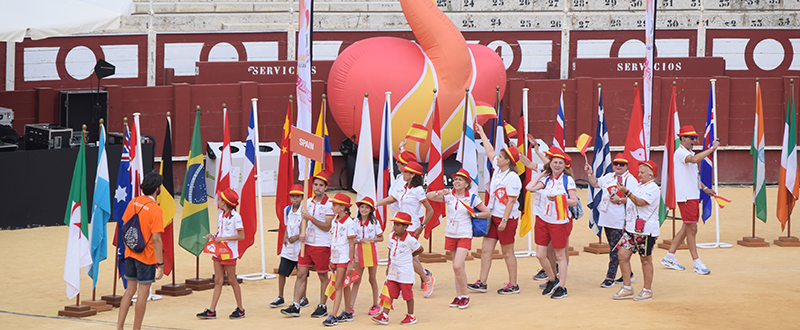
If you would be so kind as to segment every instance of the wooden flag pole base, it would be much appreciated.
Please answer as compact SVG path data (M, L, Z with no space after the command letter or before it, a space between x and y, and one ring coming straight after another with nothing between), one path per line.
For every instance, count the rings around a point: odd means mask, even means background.
M442 255L438 253L432 252L424 252L419 255L420 262L425 263L443 263L447 261L447 259Z
M106 301L106 302L114 307L119 307L122 299L122 295L106 295L101 297L102 300Z
M209 278L191 278L185 280L186 287L194 291L202 291L212 289L214 288L214 284L213 279Z
M743 239L737 241L737 244L742 246L749 247L768 247L769 243L764 240L763 238L757 237L743 237Z
M669 250L672 244L673 240L671 239L664 239L660 244L659 242L658 247L662 249ZM678 250L684 250L688 249L688 245L686 243L682 243L678 248Z
M503 255L497 250L495 249L492 254L492 259L503 259ZM480 257L481 259L482 249L477 249L477 251L471 253L473 257L480 259Z
M62 310L58 311L58 316L75 317L79 317L79 318L96 315L98 311L93 309L88 305L68 305Z
M92 309L99 313L99 312L103 312L111 310L113 306L109 304L104 300L100 299L102 300L87 300L81 301L81 305L88 305Z
M453 259L453 254L450 252L452 251L446 251L445 256L446 260L448 260L452 261ZM472 260L476 259L468 253L465 258L466 261Z
M230 285L228 278L227 273L225 273L223 279L223 285ZM237 277L236 281L240 284L244 281L242 279ZM213 286L215 279L215 275L212 275L212 279L211 277L212 283L211 281L212 285Z
M611 248L608 244L604 243L600 243L594 242L596 243L590 243L589 246L584 247L582 251L595 254L606 254L610 253Z
M178 283L176 284L166 284L161 287L161 289L155 290L156 294L160 295L171 296L175 297L178 296L183 296L188 295L192 293L192 289L185 284Z
M782 236L775 240L774 239L774 244L783 247L800 247L800 241L797 237L789 236Z
M569 256L575 256L579 255L579 251L574 249L572 246L568 246L568 250Z

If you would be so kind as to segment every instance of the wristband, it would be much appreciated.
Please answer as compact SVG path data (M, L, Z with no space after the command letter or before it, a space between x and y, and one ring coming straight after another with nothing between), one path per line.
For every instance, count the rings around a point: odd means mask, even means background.
M631 192L629 191L627 191L625 195L626 196L630 196Z
M164 265L163 261L162 263L157 263L157 266L161 267L165 266Z

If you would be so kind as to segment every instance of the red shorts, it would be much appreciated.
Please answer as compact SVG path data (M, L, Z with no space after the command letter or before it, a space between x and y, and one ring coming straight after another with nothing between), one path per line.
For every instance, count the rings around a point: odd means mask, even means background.
M454 251L458 248L464 248L470 250L471 248L472 238L457 238L445 237L445 251Z
M680 211L681 216L684 223L698 223L699 219L699 199L692 199L685 202L677 202Z
M546 246L552 242L553 248L556 249L562 249L567 247L569 236L573 226L572 221L565 224L552 224L546 222L537 216L534 229L535 233L534 236L536 245Z
M305 250L305 255L298 258L298 267L315 268L317 273L327 273L330 260L330 247L326 247L310 246L306 245Z
M212 256L212 260L215 261L220 261L221 265L231 265L235 266L237 264L237 260L239 259L233 259L221 260L215 256Z
M413 284L407 283L401 283L387 279L386 283L388 288L389 294L391 299L397 299L402 292L403 299L407 301L413 299Z
M515 241L516 230L518 225L518 218L509 218L507 222L506 228L502 231L498 231L498 226L502 220L502 218L493 216L492 215L488 233L483 237L492 239L496 239L503 245L513 244Z
M333 266L333 268L345 268L345 270L348 266L348 263L334 263Z

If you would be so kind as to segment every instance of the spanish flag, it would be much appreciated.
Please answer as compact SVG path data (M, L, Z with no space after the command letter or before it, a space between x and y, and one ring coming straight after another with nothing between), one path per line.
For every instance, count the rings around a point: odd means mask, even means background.
M360 244L358 249L359 265L361 268L377 266L378 262L378 258L377 243L373 242L366 242Z
M475 212L474 208L469 205L463 201L459 199L459 203L464 207L465 207L470 216L475 217Z
M385 281L379 297L380 303L380 307L385 308L392 309L393 311L392 300L389 291L388 286Z
M336 279L335 272L330 272L329 282L328 283L325 291L325 295L331 299L335 299L336 290L335 289L335 285ZM360 274L356 270L352 270L348 276L347 276L343 285L343 289L349 286L356 281L360 279Z
M579 137L576 141L576 146L577 148L580 152L585 158L585 152L588 147L590 142L593 138L589 135L584 133L579 136Z
M557 220L563 220L568 218L568 211L567 198L566 194L561 195L555 196L555 206L556 210Z
M426 143L428 134L428 129L424 126L415 122L414 122L407 133L406 138L407 139L415 141L419 143Z
M729 200L721 196L718 195L714 196L714 197L718 204L720 209L724 208L725 206L731 202L731 200Z
M477 121L479 125L483 125L485 123L489 120L498 118L497 112L496 112L495 108L485 102L477 101L476 104L476 115Z
M504 122L504 126L506 133L506 134L509 138L513 138L517 136L517 130L511 125L507 122Z

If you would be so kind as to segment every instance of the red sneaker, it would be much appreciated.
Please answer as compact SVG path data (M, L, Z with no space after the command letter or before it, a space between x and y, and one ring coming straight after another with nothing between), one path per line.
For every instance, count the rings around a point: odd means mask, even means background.
M414 324L418 321L417 320L414 315L408 314L406 314L406 317L401 321L401 325L409 325Z
M458 307L461 309L465 309L469 306L470 300L470 298L468 297L462 297L459 302Z
M461 300L461 298L457 297L455 297L453 301L449 304L449 307L459 307L460 302Z
M383 325L388 325L389 323L388 315L384 314L386 313L381 312L381 313L377 315L372 317L371 319L376 322Z

